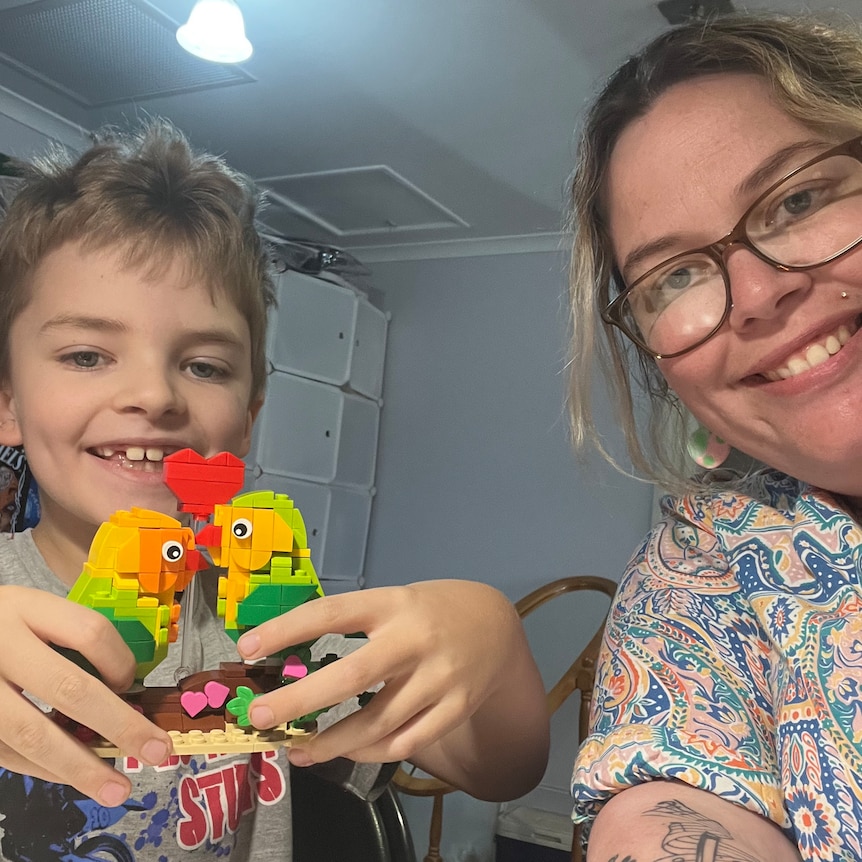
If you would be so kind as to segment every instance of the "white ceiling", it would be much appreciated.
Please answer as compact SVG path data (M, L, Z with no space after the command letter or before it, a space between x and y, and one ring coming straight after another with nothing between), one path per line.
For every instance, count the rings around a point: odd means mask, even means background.
M292 208L273 207L270 222L277 231L350 249L365 261L405 255L432 242L446 251L471 243L551 248L557 245L577 119L599 83L627 54L669 25L650 0L238 0L255 53L241 68L251 81L100 107L88 107L0 57L0 86L88 129L147 113L169 117L200 147L224 154L233 165L257 178L293 177L275 185ZM194 0L0 0L0 11L95 9L106 41L117 24L115 10L132 5L170 30L186 19ZM68 50L71 63L82 42L73 29L57 28L45 14L45 30L34 37L46 50L33 68ZM746 7L784 10L840 8L862 18L862 0L750 3ZM101 74L119 76L135 69L141 58L117 57ZM213 69L206 61L193 60L203 73Z

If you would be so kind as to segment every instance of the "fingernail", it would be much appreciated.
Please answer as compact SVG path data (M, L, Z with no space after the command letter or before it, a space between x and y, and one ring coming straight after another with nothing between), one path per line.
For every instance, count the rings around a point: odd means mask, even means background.
M166 743L159 739L151 739L144 744L141 750L142 758L151 765L158 765L162 763L167 759L169 751Z
M250 718L254 726L258 727L267 728L275 724L273 712L268 706L261 705L253 708L250 712Z
M99 801L104 805L108 807L116 807L125 802L128 797L129 793L125 786L115 781L107 781L101 788L99 794Z
M300 749L290 748L288 751L288 758L291 764L298 767L306 767L312 765L314 762L311 756L304 750Z
M256 654L260 647L260 639L258 635L251 633L246 633L238 640L238 648L241 654L248 656Z

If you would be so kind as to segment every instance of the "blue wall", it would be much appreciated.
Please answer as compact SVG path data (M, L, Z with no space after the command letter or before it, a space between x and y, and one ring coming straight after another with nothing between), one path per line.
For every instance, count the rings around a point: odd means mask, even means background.
M365 569L367 587L434 578L463 577L492 583L514 600L543 583L573 574L594 574L616 579L650 523L652 487L621 476L597 457L582 465L571 451L563 403L565 388L565 255L556 251L377 263L370 265L383 308L391 312L377 469L377 483ZM527 623L527 632L548 686L555 682L601 623L608 603L573 595ZM448 860L489 858L495 812L458 793L445 800L443 856ZM554 748L545 781L524 803L556 811L569 811L567 782L576 745L576 703L565 705L554 721ZM426 851L429 800L407 802L420 860ZM602 391L595 386L611 448L621 450Z

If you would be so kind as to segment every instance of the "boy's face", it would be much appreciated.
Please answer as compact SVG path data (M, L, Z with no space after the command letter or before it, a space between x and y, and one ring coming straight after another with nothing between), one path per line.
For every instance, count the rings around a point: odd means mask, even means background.
M0 443L23 443L40 492L42 515L39 531L60 530L70 536L85 536L117 510L136 506L176 514L176 500L162 482L162 455L188 446L207 457L224 450L243 457L248 451L252 422L260 403L250 404L251 382L249 331L246 321L228 299L219 295L213 300L205 285L188 281L177 262L156 278L121 266L119 257L109 249L85 253L77 243L67 243L48 255L33 274L30 302L12 324L10 336L10 376L0 396Z

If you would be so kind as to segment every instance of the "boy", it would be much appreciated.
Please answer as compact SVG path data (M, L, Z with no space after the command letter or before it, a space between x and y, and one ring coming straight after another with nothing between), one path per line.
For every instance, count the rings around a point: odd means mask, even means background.
M253 225L257 200L251 188L217 159L193 155L178 132L159 122L132 138L96 144L76 165L53 159L26 178L0 230L0 382L0 444L25 446L30 469L40 478L41 519L35 529L0 543L0 616L6 644L0 663L0 774L3 858L35 858L52 846L69 848L96 835L120 857L159 858L175 843L184 849L237 854L239 858L289 859L291 847L287 766L285 754L171 760L169 737L109 692L123 690L130 683L129 653L108 621L62 599L77 578L97 527L115 511L134 505L176 514L176 500L162 482L162 457L185 446L209 456L220 451L247 453L253 419L262 402L266 310L273 300L268 261ZM207 667L237 656L214 613L213 579L202 572L196 585L204 594L186 628ZM109 738L130 754L115 769L70 739L19 691L23 689ZM107 686L64 661L46 643L77 648L97 666ZM149 679L153 684L172 684L177 650Z
M172 759L168 736L115 696L133 680L134 658L105 618L62 598L80 573L96 528L116 510L138 506L176 515L176 501L161 481L163 455L188 446L207 457L223 450L245 456L265 385L265 315L274 298L267 255L254 226L258 198L248 183L215 157L193 154L181 134L159 121L135 136L98 143L74 163L55 158L27 174L0 230L0 445L23 445L39 491L42 516L36 528L0 542L0 716L0 802L2 859L33 858L86 847L142 860L175 858L177 849L241 859L288 859L291 854L287 754ZM291 761L302 766L343 755L359 761L396 760L421 752L413 761L482 798L512 798L535 786L545 766L548 730L543 686L513 607L497 590L468 581L439 581L320 599L257 628L238 643L241 654L248 659L330 632L367 632L368 646L259 702L250 719L260 728L305 714L386 682L369 706L289 752ZM183 620L204 668L236 658L236 649L215 617L215 579L199 573L194 620ZM128 755L113 768L66 735L19 693L23 690L110 739ZM96 666L104 684L67 661L47 644L77 649ZM176 643L147 683L171 685L179 657Z

